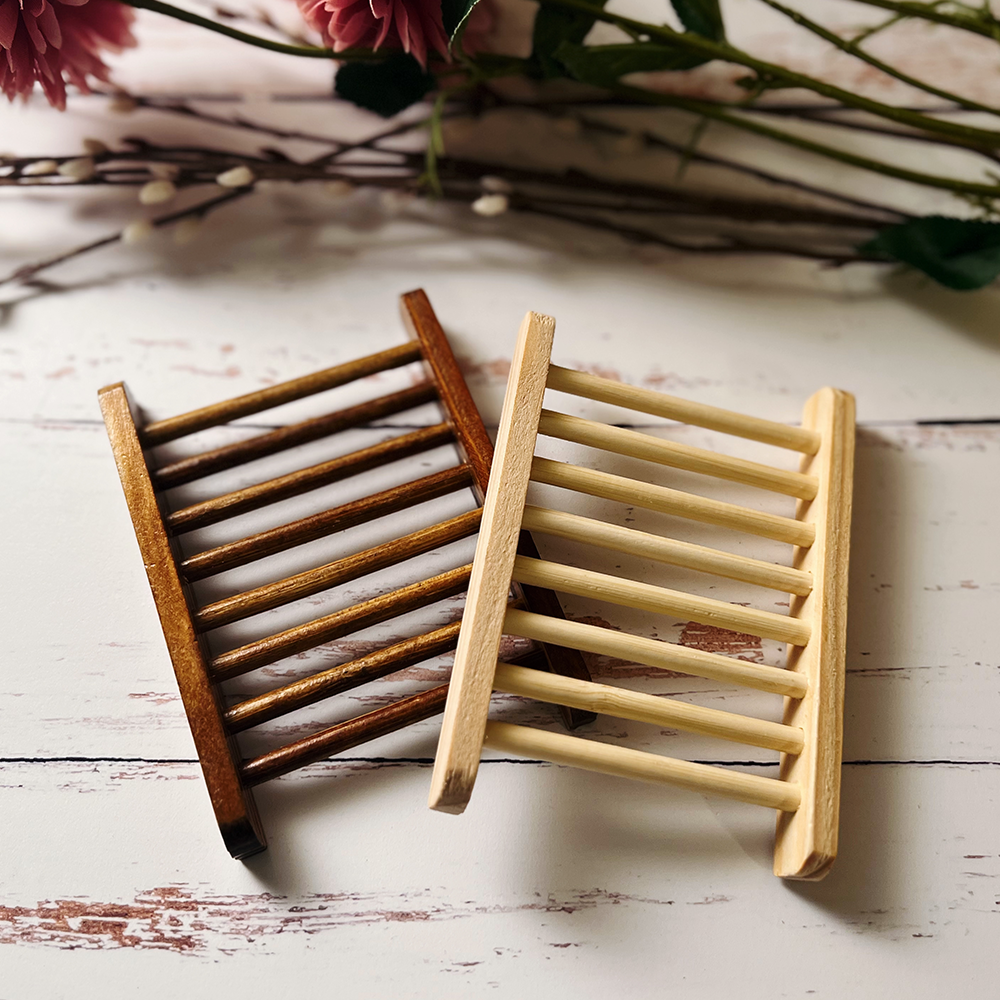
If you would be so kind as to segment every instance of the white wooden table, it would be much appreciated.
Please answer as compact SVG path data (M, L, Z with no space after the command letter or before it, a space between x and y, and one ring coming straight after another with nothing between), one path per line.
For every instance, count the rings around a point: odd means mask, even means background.
M1000 601L1000 293L961 294L860 269L826 273L801 263L658 258L513 240L507 223L463 221L458 228L407 216L355 231L323 195L278 188L222 212L191 247L112 248L52 272L47 289L4 289L0 317L0 501L5 529L0 544L0 998L298 996L308 991L364 996L884 997L996 997L1000 922L1000 662L995 624ZM770 876L772 819L762 809L520 761L485 763L471 808L459 819L425 809L435 719L265 786L257 793L272 847L242 865L226 856L210 810L96 403L96 389L123 377L155 417L167 415L400 343L396 295L425 287L463 363L487 423L495 423L517 322L528 307L558 317L557 361L779 420L796 421L805 396L824 383L855 392L860 420L853 536L840 859L822 884L785 884ZM188 89L320 94L326 70L249 52L144 18L144 51L120 59L120 78L140 92L169 92L183 54ZM105 231L136 212L130 193L2 199L2 271ZM1 144L21 152L61 152L83 135L186 135L184 122L110 118L97 98L77 101L63 118L42 107L0 109ZM720 685L674 677L648 689L710 704L739 697ZM652 728L599 722L601 739L662 741ZM735 750L724 764L773 774L771 758ZM719 749L685 737L679 751L718 761ZM331 112L318 100L295 112L316 121ZM229 61L224 87L208 70L215 55ZM261 100L256 109L286 117L290 104ZM350 115L338 124L363 131L373 123Z

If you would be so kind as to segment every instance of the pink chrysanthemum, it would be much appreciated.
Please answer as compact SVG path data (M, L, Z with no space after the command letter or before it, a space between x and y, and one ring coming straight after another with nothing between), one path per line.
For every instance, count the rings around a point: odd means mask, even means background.
M115 0L0 0L0 88L10 101L19 95L26 99L38 82L50 103L61 110L65 108L67 81L85 93L89 92L88 77L106 81L109 70L98 55L102 49L116 52L136 43L129 29L134 19L134 10Z
M296 0L308 25L320 33L325 43L336 51L352 48L367 48L375 50L384 45L391 48L401 48L412 55L426 68L428 51L433 49L448 59L448 40L443 27L440 0Z

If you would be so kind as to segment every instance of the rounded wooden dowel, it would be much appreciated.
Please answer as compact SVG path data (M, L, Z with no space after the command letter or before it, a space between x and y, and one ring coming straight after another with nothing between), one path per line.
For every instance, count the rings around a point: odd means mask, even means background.
M234 568L362 523L367 522L444 495L470 485L471 475L468 466L460 465L340 506L190 556L181 563L181 571L187 580L193 581Z
M646 637L641 637L594 625L557 619L512 608L506 612L504 627L506 633L545 642L554 643L663 669L680 671L694 676L707 678L793 698L801 698L807 690L808 681L802 674L776 667L753 663Z
M540 434L679 469L739 483L802 499L813 499L819 486L815 477L766 465L655 437L651 435L549 410L543 410L539 421L538 430Z
M815 526L794 519L765 513L748 508L567 463L536 457L532 460L531 477L533 481L649 509L695 521L736 530L803 547L811 545L815 537Z
M314 734L244 762L240 771L243 781L252 786L277 777L439 714L443 709L447 695L448 685L442 685L350 720L327 728Z
M781 592L804 596L812 590L812 576L807 572L701 546L562 511L528 505L523 509L522 528L669 564L741 581Z
M550 365L547 384L551 389L704 428L813 455L820 447L821 435L811 428L790 426L683 399L555 365Z
M795 754L801 751L803 744L803 729L670 699L558 675L499 662L494 677L494 690L630 720L660 725L752 746Z
M436 387L430 383L424 383L350 408L301 422L172 462L151 471L151 479L158 490L168 489L310 442L419 406L436 398Z
M467 587L472 567L467 565L374 598L218 655L211 661L210 668L215 680L224 680L305 651L343 636L408 613L464 591Z
M498 752L575 767L615 776L679 786L690 790L714 794L765 807L793 812L799 807L800 793L797 784L782 781L605 744L590 740L490 720L487 724L484 745Z
M439 446L452 440L452 430L445 422L434 426L394 437L377 445L367 448L239 490L210 499L173 512L166 519L166 524L174 535L212 524L319 488L349 477Z
M198 630L213 629L321 592L339 584L399 563L437 547L474 534L479 527L481 508L386 543L270 584L237 594L201 608L193 617Z
M140 439L144 447L155 446L178 438L345 384L378 372L398 367L419 360L421 356L420 345L411 342L350 362L202 408L146 425L140 432Z
M334 694L385 676L454 649L461 623L456 622L433 631L392 645L360 658L294 682L232 706L222 715L229 732L239 732L325 699Z
M781 615L679 592L632 580L543 560L536 560L518 556L514 560L513 579L520 582L633 608L668 615L801 646L807 645L810 635L810 623L787 615Z

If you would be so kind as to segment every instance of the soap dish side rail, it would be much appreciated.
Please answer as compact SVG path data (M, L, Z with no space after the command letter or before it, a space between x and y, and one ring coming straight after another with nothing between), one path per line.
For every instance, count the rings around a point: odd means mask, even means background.
M481 509L473 510L364 551L209 604L198 604L191 583L428 500L470 487L479 504L486 492L491 446L447 340L423 291L404 294L400 307L412 341L311 375L163 420L144 423L121 383L101 389L99 398L133 524L211 800L225 844L236 859L264 850L266 841L251 791L252 786L440 713L448 685L441 685L244 760L235 739L238 732L455 648L458 622L402 641L227 707L219 686L228 679L464 592L472 567L457 567L233 649L213 654L205 638L211 630L422 555L436 547L478 532ZM460 464L339 506L193 554L182 554L179 539L187 532L420 453L448 442L458 446ZM164 491L434 401L442 406L444 421L285 475L172 511ZM150 448L419 360L428 374L427 382L189 457L157 464ZM586 678L580 652L547 646L524 659ZM559 607L554 595L516 585L511 597L522 607L537 607L533 600L540 593L539 611ZM593 718L587 712L566 709L568 723L576 726ZM525 534L521 550L537 554Z
M836 857L842 739L847 578L854 440L854 398L838 389L821 389L806 403L801 427L793 427L673 397L550 364L555 321L530 312L522 325L513 361L432 780L431 807L461 813L471 795L483 745L505 753L717 794L778 810L774 871L780 877L821 879ZM765 777L487 719L493 690L780 751L779 778ZM527 637L769 692L784 697L783 721L779 723L572 678L555 677L496 660L502 633ZM758 664L655 639L507 607L504 596L511 580L781 641L789 646L787 669ZM510 543L519 528L588 544L599 550L631 554L793 595L789 614L774 614L583 568L524 556ZM790 544L790 566L781 566L568 512L525 504L530 481ZM795 517L783 517L622 476L534 455L538 434L796 498ZM802 457L796 473L543 408L546 388L799 452Z

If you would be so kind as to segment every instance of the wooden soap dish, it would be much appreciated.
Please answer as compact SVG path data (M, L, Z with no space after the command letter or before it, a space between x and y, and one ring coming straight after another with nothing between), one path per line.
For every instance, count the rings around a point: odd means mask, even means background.
M691 402L549 364L555 327L553 319L530 312L522 325L510 375L433 777L431 807L461 813L471 794L483 745L511 754L718 794L778 810L774 872L786 878L821 879L836 856L842 731L848 557L854 442L854 397L837 389L821 389L806 402L801 427L792 427ZM779 778L763 777L487 719L493 690L781 751ZM784 695L782 724L496 661L502 632ZM733 630L787 643L787 670L509 606L507 593L512 581ZM524 555L512 546L518 527L794 595L788 615L763 611ZM791 566L782 566L561 511L526 505L528 480L792 545ZM537 434L612 453L796 497L795 517L784 517L535 455ZM802 453L801 472L788 471L542 408L546 388Z
M445 336L422 290L401 297L402 316L413 340L380 353L171 418L147 423L135 418L123 383L100 389L99 398L138 542L216 816L227 848L238 859L267 846L250 787L437 714L443 708L447 686L438 686L244 761L234 738L239 732L453 649L458 637L457 621L227 707L220 686L226 680L465 592L472 566L461 566L213 656L205 639L209 631L324 591L389 566L420 557L449 542L476 534L482 507L380 545L204 605L195 600L190 583L469 487L481 505L486 490L493 449ZM181 535L449 443L458 446L460 464L345 504L199 552L183 554L177 540ZM164 492L306 443L320 441L437 399L446 419L351 453L172 511ZM148 449L418 360L424 362L427 380L398 392L162 465L153 460ZM513 601L547 617L562 614L552 591L529 584L512 592ZM576 678L588 677L579 651L544 646L549 667ZM588 711L575 710L566 718L571 727L594 718ZM538 556L529 536L521 535L518 550L530 558Z

